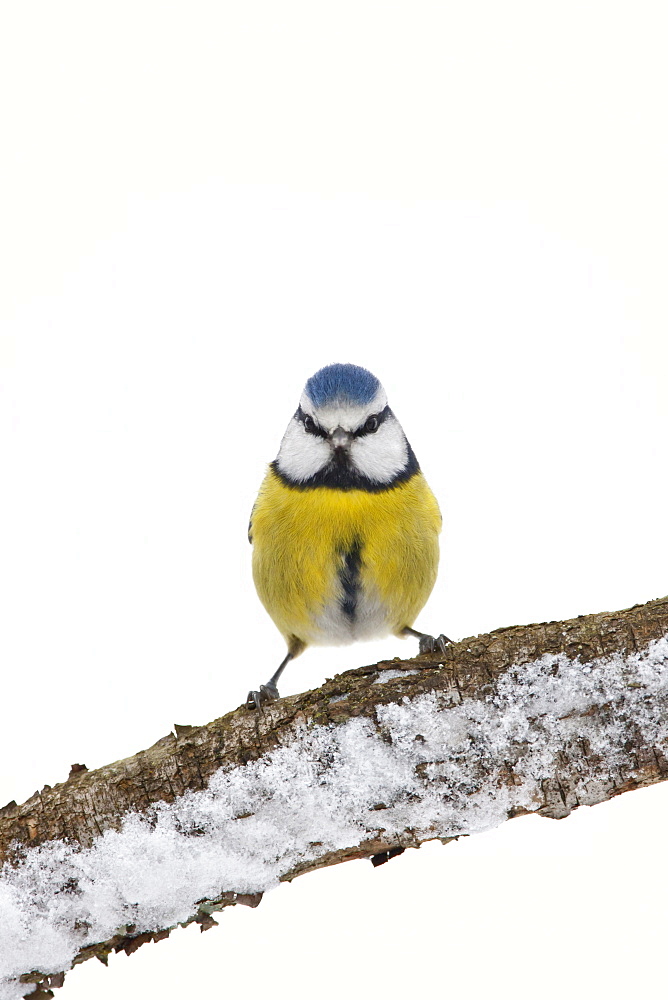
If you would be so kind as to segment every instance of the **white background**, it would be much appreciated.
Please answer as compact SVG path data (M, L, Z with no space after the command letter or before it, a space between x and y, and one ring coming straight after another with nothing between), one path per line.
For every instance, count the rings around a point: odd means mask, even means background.
M0 32L2 262L0 426L1 802L65 779L72 762L97 767L148 746L178 723L201 724L233 708L274 670L284 646L252 590L246 527L255 492L310 373L333 360L363 364L379 375L442 507L445 524L440 578L418 626L458 638L507 625L625 607L666 593L668 156L665 6L657 2L368 2L134 2L7 5ZM267 895L257 911L236 908L205 936L193 927L104 968L91 961L68 976L62 1000L127 997L338 996L596 997L665 996L667 787L658 786L555 822L531 817L450 846L430 845L376 870L363 861L308 876ZM411 643L387 642L307 653L285 673L282 694L305 690L339 670L412 651Z

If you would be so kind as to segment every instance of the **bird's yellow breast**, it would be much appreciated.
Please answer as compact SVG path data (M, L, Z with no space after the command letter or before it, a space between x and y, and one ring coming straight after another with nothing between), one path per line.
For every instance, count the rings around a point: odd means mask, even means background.
M312 643L332 644L401 631L406 626L411 626L430 593L436 579L441 518L437 502L420 471L404 482L378 492L321 488L301 489L286 485L270 467L252 513L253 573L258 594L270 615L289 643L293 637L308 645ZM336 614L344 605L347 568L354 553L359 620L355 633L355 615ZM341 631L349 618L351 630L347 638Z

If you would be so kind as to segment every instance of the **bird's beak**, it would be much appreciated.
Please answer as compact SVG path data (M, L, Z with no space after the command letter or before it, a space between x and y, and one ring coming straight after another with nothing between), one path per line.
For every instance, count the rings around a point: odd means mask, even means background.
M350 443L351 435L341 427L339 426L329 433L329 438L335 450L338 451L342 449L347 449Z

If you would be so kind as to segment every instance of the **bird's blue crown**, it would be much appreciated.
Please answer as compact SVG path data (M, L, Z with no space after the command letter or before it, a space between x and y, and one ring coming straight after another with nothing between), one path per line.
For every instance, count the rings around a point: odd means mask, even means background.
M350 364L334 364L321 368L306 382L305 391L316 407L323 407L337 400L347 400L358 405L368 404L376 394L380 386L378 379L369 371L361 367Z

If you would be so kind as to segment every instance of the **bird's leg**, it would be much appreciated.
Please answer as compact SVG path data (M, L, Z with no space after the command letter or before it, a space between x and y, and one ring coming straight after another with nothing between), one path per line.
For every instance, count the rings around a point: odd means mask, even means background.
M401 633L402 635L415 637L419 639L419 653L422 654L426 653L445 652L446 645L453 641L443 634L436 637L420 632L409 627L404 627Z
M250 709L256 708L261 711L264 703L270 701L279 699L279 693L277 687L277 682L288 663L295 655L289 651L279 666L266 685L261 685L258 691L251 690L248 694L246 702L246 707Z

